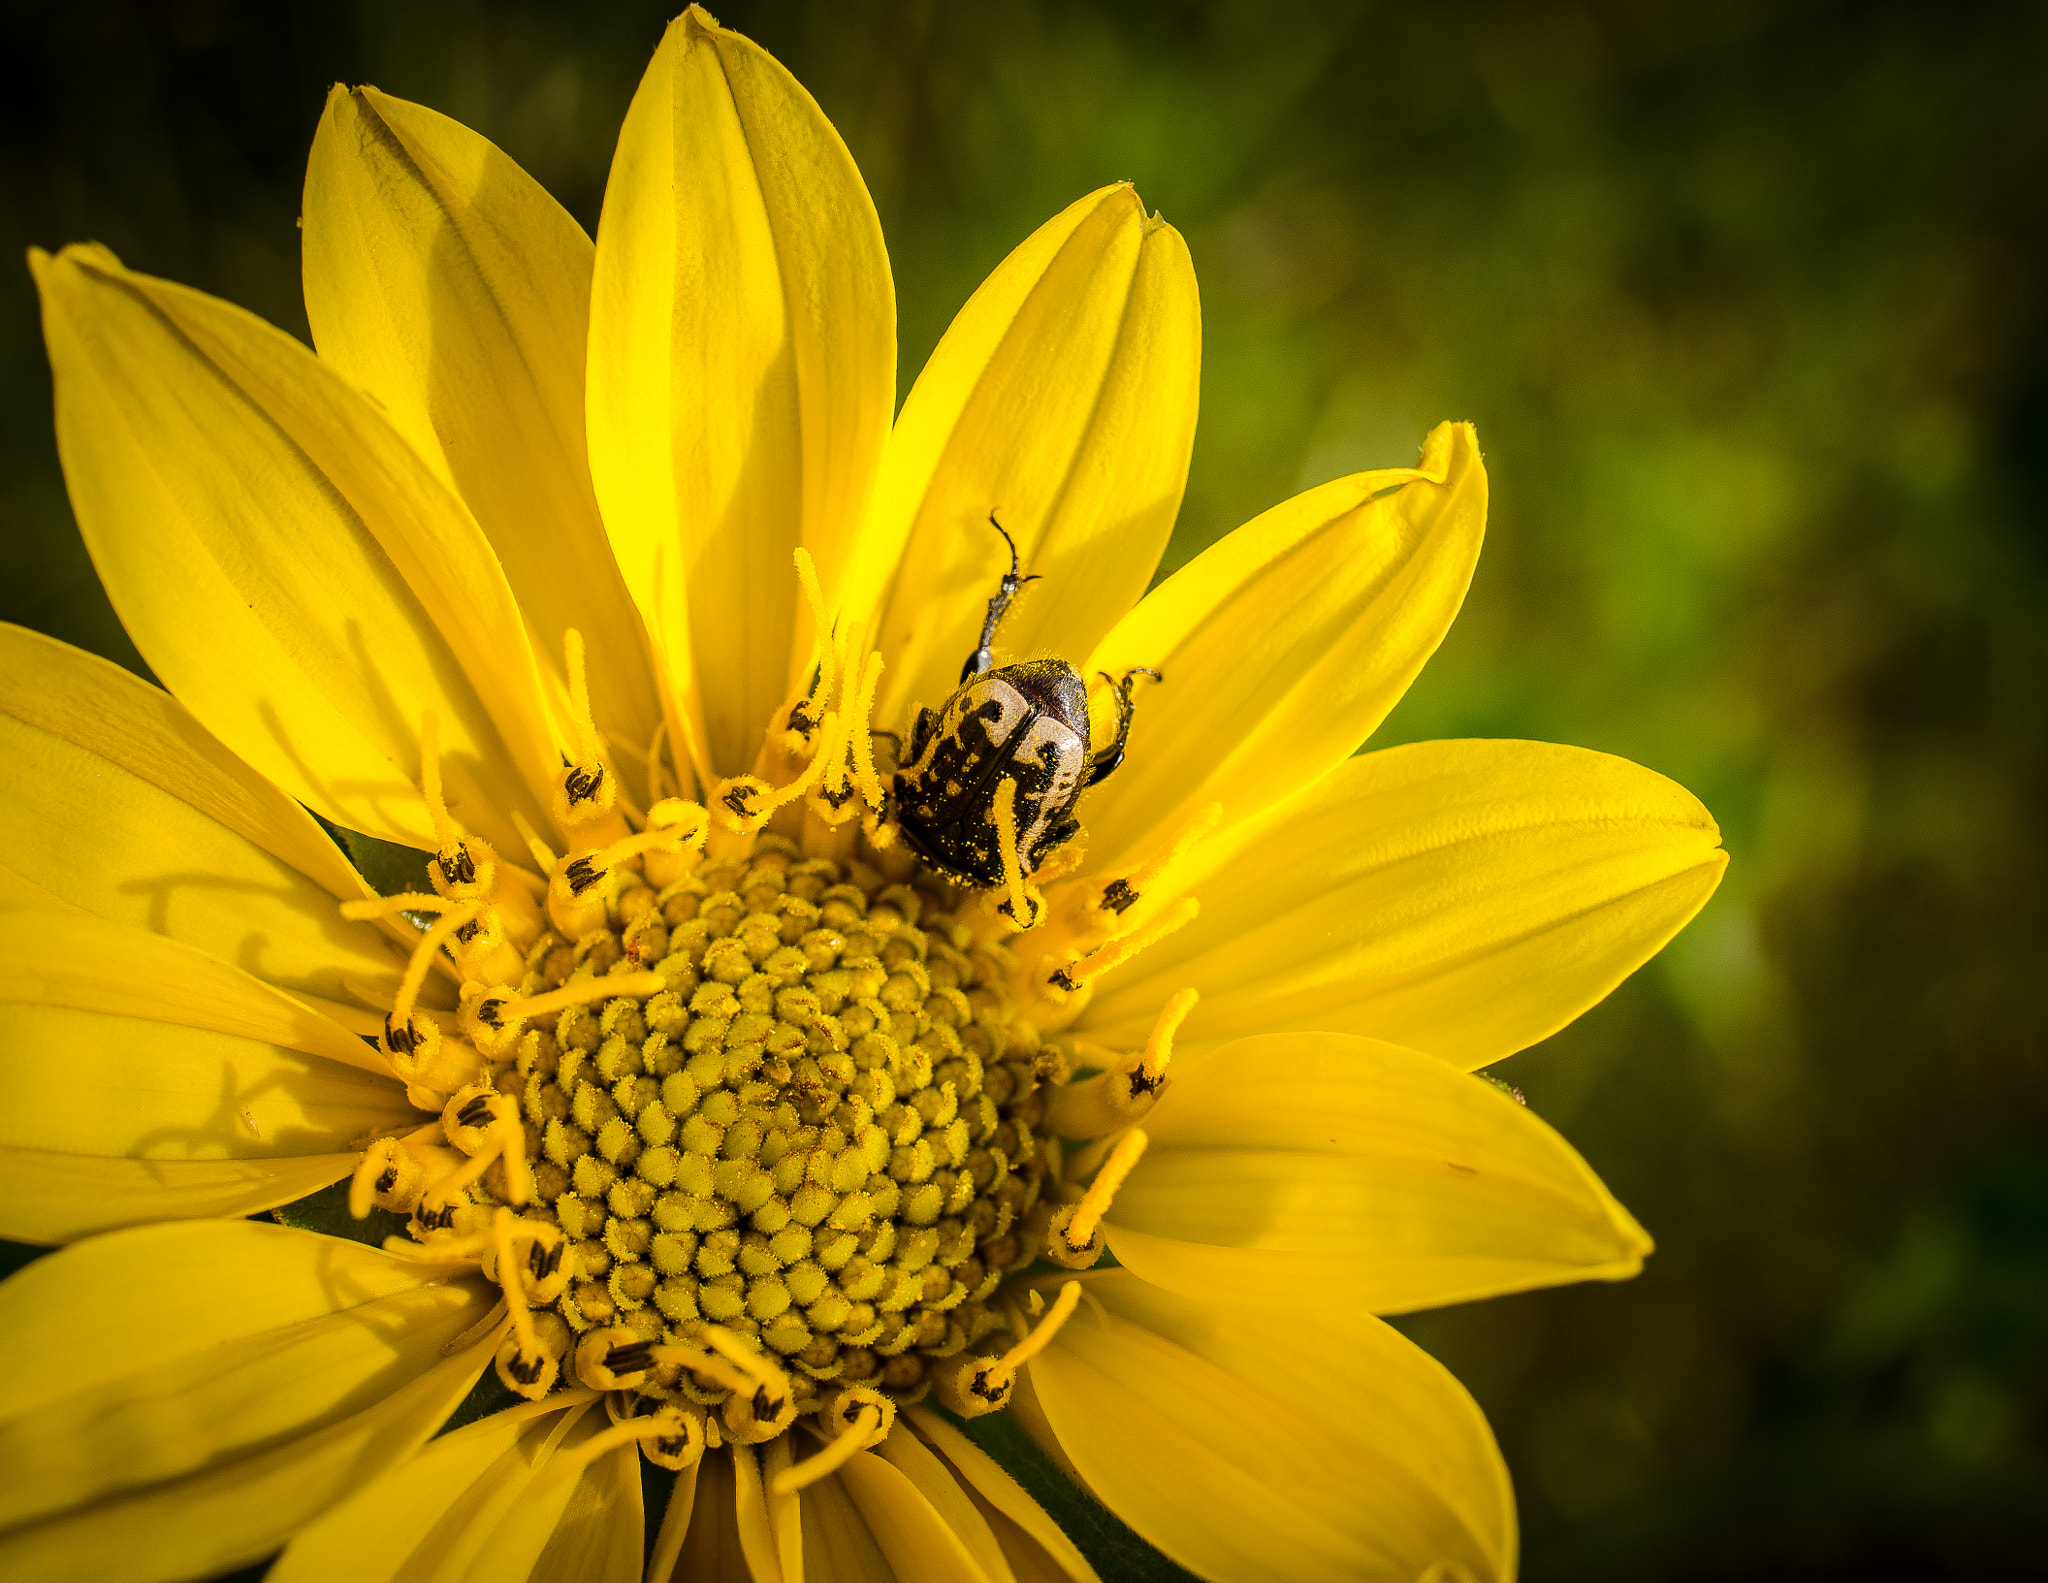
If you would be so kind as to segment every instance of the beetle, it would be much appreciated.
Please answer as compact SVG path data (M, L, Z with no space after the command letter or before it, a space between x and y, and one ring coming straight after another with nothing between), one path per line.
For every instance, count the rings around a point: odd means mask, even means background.
M996 667L992 649L999 624L1026 582L1014 541L992 512L988 519L1010 550L1010 567L988 605L977 646L962 668L959 686L937 711L919 707L904 764L893 777L898 826L904 838L928 863L959 883L990 889L1006 884L995 802L1005 777L1014 781L1018 864L1026 877L1081 828L1073 810L1081 793L1109 776L1123 762L1134 712L1132 691L1139 676L1161 679L1151 668L1134 668L1117 681L1102 673L1116 695L1118 715L1115 739L1100 751L1090 751L1087 691L1078 671L1064 660L1049 657Z

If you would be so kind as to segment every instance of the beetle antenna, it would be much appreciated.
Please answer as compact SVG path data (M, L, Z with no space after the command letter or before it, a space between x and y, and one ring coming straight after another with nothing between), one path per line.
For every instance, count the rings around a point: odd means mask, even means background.
M1001 578L997 593L989 601L977 646L964 665L960 677L963 682L971 676L985 673L994 668L993 643L999 623L1024 584L1039 579L1039 574L1020 575L1020 556L1013 538L1002 526L992 509L987 520L1003 538L1010 551L1011 567Z

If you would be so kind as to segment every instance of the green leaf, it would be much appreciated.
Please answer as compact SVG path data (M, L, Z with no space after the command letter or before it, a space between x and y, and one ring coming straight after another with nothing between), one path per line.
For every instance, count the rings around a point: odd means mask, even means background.
M279 1223L304 1230L357 1241L381 1248L387 1236L406 1236L407 1218L389 1211L374 1208L360 1221L351 1215L348 1208L349 1181L344 1180L271 1212Z
M381 895L393 895L410 891L426 891L429 887L425 871L430 855L420 850L388 842L322 821L331 837L341 846L364 879Z
M1108 1510L1046 1455L1007 1411L966 1420L944 1414L1012 1476L1055 1521L1107 1583L1197 1583L1195 1576L1177 1565Z

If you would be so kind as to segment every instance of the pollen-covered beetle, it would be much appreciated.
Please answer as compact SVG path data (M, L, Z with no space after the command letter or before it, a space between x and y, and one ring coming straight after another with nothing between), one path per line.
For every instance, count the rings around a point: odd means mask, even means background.
M1117 731L1110 746L1090 752L1087 691L1076 669L1062 659L1037 659L997 668L991 651L998 625L1025 582L1014 542L992 512L988 520L1010 548L1011 566L988 605L977 648L962 667L961 684L937 712L920 707L904 763L893 780L899 830L915 851L957 882L988 888L1002 886L1006 877L996 800L1005 779L1014 781L1015 842L1019 866L1025 877L1081 828L1073 812L1081 792L1105 778L1122 763L1133 717L1132 689L1138 676L1159 674L1139 667L1112 681L1118 704Z

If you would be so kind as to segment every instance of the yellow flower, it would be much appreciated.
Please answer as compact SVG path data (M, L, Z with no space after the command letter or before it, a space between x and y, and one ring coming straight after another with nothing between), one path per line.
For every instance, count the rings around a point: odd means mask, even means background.
M168 693L30 632L0 630L0 991L6 1039L0 1234L65 1246L1 1287L0 1568L11 1578L182 1579L286 1549L273 1579L635 1577L643 1567L642 1460L676 1471L648 1577L1093 1578L1076 1545L966 1431L1007 1409L1056 1463L1173 1560L1215 1579L1506 1579L1516 1568L1512 1497L1485 1422L1448 1374L1374 1316L1638 1268L1649 1241L1563 1140L1473 1070L1545 1037L1611 990L1703 904L1724 863L1708 813L1669 781L1598 754L1518 742L1436 742L1353 758L1449 626L1480 548L1486 481L1470 427L1438 427L1415 466L1340 479L1271 510L1145 594L1178 506L1195 425L1199 309L1184 244L1123 185L1084 197L1017 248L961 312L893 424L894 300L877 218L849 155L807 94L762 51L693 10L671 26L625 120L595 244L504 154L448 119L368 89L334 92L314 145L304 205L306 296L319 356L232 306L127 270L102 247L35 257L76 515L118 612ZM1084 838L1046 841L1085 740L1042 726L1043 759L946 704L1009 562L992 516L1032 579L994 629L997 654L1078 667L1102 759L1145 669L1126 761L1079 803ZM345 1180L356 1213L393 1216L385 1248L243 1218ZM397 898L378 897L309 814L431 857ZM481 1375L514 1404L435 1438ZM960 866L976 843L990 886L951 884L927 857ZM920 790L952 801L954 824L901 818Z

